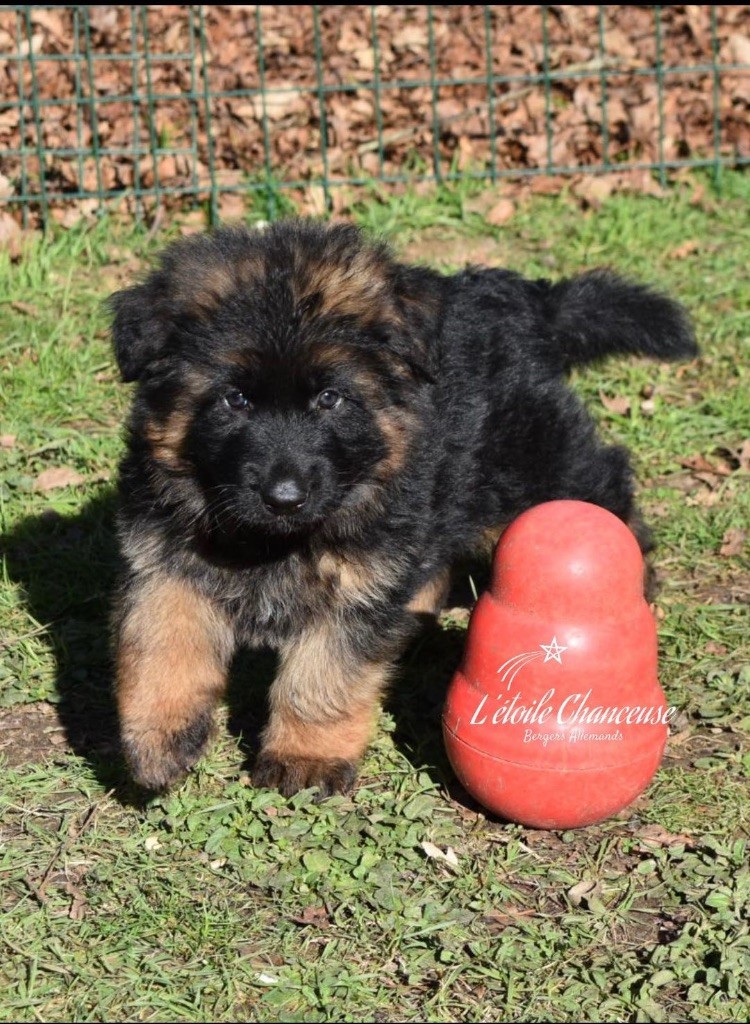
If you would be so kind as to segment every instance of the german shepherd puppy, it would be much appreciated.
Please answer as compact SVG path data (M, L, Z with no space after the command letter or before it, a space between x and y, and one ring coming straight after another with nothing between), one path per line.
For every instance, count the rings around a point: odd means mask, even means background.
M649 544L634 507L632 474L626 450L601 443L589 414L563 381L569 368L615 353L642 353L662 360L697 355L696 344L684 309L662 296L599 269L560 283L527 279L505 270L471 268L450 276L397 262L385 246L369 240L353 227L292 220L256 232L237 227L173 243L145 282L111 297L115 354L124 380L137 382L120 476L119 536L123 567L115 612L116 682L123 748L135 780L148 789L166 788L186 773L202 753L237 645L267 646L279 652L279 666L253 780L287 794L315 785L323 796L352 786L386 683L423 615L439 612L455 561L475 549L492 544L515 516L539 502L569 497L599 504L630 524L645 551Z

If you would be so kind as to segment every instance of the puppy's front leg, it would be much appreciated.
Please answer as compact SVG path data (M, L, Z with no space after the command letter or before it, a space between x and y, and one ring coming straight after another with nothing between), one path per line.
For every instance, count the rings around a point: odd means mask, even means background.
M116 685L123 750L136 782L149 789L163 789L184 775L200 757L210 731L213 708L224 688L233 645L231 626L216 606L186 581L162 576L133 583L122 595L116 623Z
M334 622L312 627L282 650L280 671L270 691L270 718L262 738L262 745L254 773L255 785L277 788L287 797L304 788L318 785L321 797L348 790L355 779L358 764L370 739L381 693L389 676L390 662L369 661L357 655L355 646Z

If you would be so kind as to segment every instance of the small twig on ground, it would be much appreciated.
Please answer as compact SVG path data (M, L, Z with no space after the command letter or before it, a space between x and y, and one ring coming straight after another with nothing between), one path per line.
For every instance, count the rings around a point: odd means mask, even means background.
M59 859L73 841L79 839L88 830L102 806L115 792L114 788L108 791L97 801L89 806L78 830L72 829L66 839L59 843L39 882L35 883L28 875L25 880L31 892L42 906L49 902L45 890Z

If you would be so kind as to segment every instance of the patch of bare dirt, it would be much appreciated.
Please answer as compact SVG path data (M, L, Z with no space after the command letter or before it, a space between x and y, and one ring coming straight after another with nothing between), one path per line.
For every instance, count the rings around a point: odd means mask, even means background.
M43 762L67 749L66 732L58 717L56 709L53 705L46 703L16 705L8 708L0 709L0 755L6 757L11 766Z
M502 245L491 238L484 236L473 239L457 237L443 231L426 229L417 240L403 247L401 254L406 261L411 262L461 267L467 264L480 264L486 266L505 266L507 261L507 253Z
M737 605L738 608L750 606L750 573L738 567L734 570L726 569L720 574L708 574L697 570L691 574L677 572L671 565L669 570L665 569L659 573L665 593L669 591L679 592L693 602L700 605Z

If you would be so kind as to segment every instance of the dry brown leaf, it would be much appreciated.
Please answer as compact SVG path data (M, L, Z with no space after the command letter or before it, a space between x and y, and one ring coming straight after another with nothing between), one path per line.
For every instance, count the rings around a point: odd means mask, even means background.
M721 476L715 473L703 472L694 472L694 478L706 484L712 490L717 488L721 482Z
M393 42L394 47L399 49L408 48L420 51L427 43L427 35L425 29L415 24L404 25L398 33L398 38Z
M691 507L698 507L709 508L713 507L719 503L721 499L721 495L718 489L700 489L697 493L686 498L686 504ZM719 478L714 478L718 481Z
M366 41L365 36L358 25L343 21L340 33L337 40L337 49L343 53L352 53L356 51L364 45Z
M645 169L629 172L626 177L629 184L629 191L647 195L653 198L660 199L666 198L670 193L667 189L662 186L653 176L650 170Z
M536 916L536 911L529 909L521 909L507 904L498 908L494 908L488 911L482 918L483 923L487 926L490 931L498 931L515 922L520 919Z
M670 847L678 845L692 848L694 844L694 838L687 834L678 834L672 833L665 829L657 823L646 825L639 829L636 835L638 839L648 846Z
M629 397L623 395L610 397L600 391L599 396L603 406L609 411L617 415L625 416L630 413L631 405L631 401Z
M37 307L25 302L17 300L13 300L10 304L14 310L25 315L32 316L38 316L39 312Z
M698 251L700 247L700 243L695 238L682 243L668 253L668 258L675 259L684 259Z
M729 58L732 63L743 64L750 64L750 37L739 34L731 34L727 42L729 53Z
M688 5L685 9L688 25L692 34L694 39L700 44L705 42L708 31L708 26L707 22L708 10L696 5Z
M514 203L510 199L504 198L498 201L488 212L485 219L487 223L493 226L501 226L506 223L513 217L516 208Z
M302 926L313 926L323 928L330 926L330 922L328 912L324 906L320 905L310 905L303 908L302 912L297 916L290 918L293 922Z
M266 93L264 102L263 97L259 95L252 97L247 105L251 109L253 118L259 121L263 118L264 113L268 120L274 122L279 121L293 114L305 113L306 107L305 98L300 93L295 91L295 83L287 81L275 84L274 89L282 89L287 91Z
M10 449L14 447L17 439L17 435L8 434L0 435L0 448Z
M637 47L633 40L621 28L613 27L607 30L606 40L608 53L631 62L636 58L638 54Z
M590 896L597 890L598 883L592 880L582 880L567 890L568 897L574 906L579 906Z
M648 510L650 517L660 518L672 514L672 505L666 501L661 501L649 505Z
M72 900L68 912L68 916L73 920L81 920L85 917L87 910L87 901L86 897L81 890L70 884L67 887L69 892L72 896Z
M747 537L747 531L737 527L731 527L725 531L719 553L724 557L733 557L741 554Z
M47 9L36 6L31 8L31 21L33 25L40 26L47 31L59 42L63 43L66 38L66 31L61 14L58 13L52 9Z
M698 183L693 190L690 200L690 205L696 207L700 207L704 201L706 196L706 186L702 183Z
M204 211L199 209L195 209L187 212L180 217L179 224L179 228L180 234L184 236L202 232L206 227L206 215Z
M305 191L300 202L300 206L305 215L319 217L324 215L326 211L326 200L325 191L322 186L310 185Z
M44 35L40 32L36 32L32 34L31 39L25 39L21 41L17 48L19 54L26 56L32 54L36 55L43 49L44 43Z
M12 253L21 235L21 228L17 221L8 213L4 212L0 214L0 248L8 248Z
M705 646L704 650L709 654L714 655L723 655L727 654L729 649L723 644L713 641L709 641Z
M611 196L615 187L615 183L611 177L602 177L591 175L586 175L573 185L573 193L587 205L595 209L599 208L605 200Z
M714 464L700 454L696 454L679 461L680 465L693 471L695 476L699 473L703 473L721 476L729 476L732 472L732 468L724 459L718 459Z
M677 732L670 732L669 741L669 747L681 746L688 742L694 734L694 728L689 726Z
M78 485L84 482L84 477L76 471L70 467L51 467L41 472L37 477L33 486L34 490L40 492L47 492L56 489Z
M372 47L364 46L359 49L355 50L352 55L360 69L367 72L372 72L375 67L375 53Z
M467 199L464 205L464 209L468 212L477 214L482 217L486 218L490 210L504 198L508 198L505 188L489 187L479 192L474 196Z
M239 193L225 193L220 196L218 204L219 216L222 221L240 220L244 217L246 210L246 205L244 197Z
M546 195L555 195L559 193L560 189L560 184L559 179L551 175L540 174L533 177L530 184L530 190L533 194Z
M86 212L82 207L83 201L75 206L58 207L50 210L50 217L58 224L67 229L75 227L82 220L93 211ZM96 201L89 200L89 204L93 203L95 209Z

